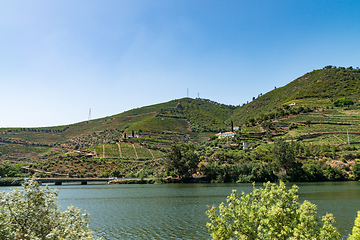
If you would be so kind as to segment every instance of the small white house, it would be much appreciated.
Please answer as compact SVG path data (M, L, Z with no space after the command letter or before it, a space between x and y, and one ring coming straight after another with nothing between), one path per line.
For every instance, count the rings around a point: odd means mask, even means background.
M289 106L293 106L297 104L294 102L290 104L289 105Z
M219 133L214 135L217 136L219 139L227 137L231 137L237 134L233 132L227 132L223 133Z

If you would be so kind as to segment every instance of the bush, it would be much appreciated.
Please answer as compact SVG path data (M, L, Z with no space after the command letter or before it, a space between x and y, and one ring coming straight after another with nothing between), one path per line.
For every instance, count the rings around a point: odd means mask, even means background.
M341 98L337 99L335 102L334 100L334 105L337 107L349 106L354 104L355 103L351 100L346 98Z
M100 176L98 177L103 178L108 178L109 176L109 172L105 170L106 171L101 172Z
M350 235L349 236L348 240L359 240L360 238L360 211L358 211L356 221L355 219L355 224L352 230L352 234Z
M332 166L328 165L325 170L324 172L324 176L328 179L326 180L335 181L345 180L346 178L345 174L339 169L335 167L330 167Z
M356 179L356 180L360 179L360 164L355 164L352 169L354 175Z
M68 207L66 211L60 212L60 206L56 205L57 191L52 190L47 186L44 188L40 188L40 184L33 178L23 184L23 188L18 188L9 192L2 192L0 195L0 239L93 239L92 232L88 229L89 217L88 213L82 214L78 208Z
M86 178L92 178L93 177L93 173L87 172L85 175Z
M116 169L111 172L111 176L116 177L120 177L121 175L120 171L117 169Z
M340 239L340 235L336 228L331 224L335 223L332 213L322 217L323 225L321 228L316 214L316 206L305 200L301 205L298 201L298 187L294 185L288 192L284 183L282 182L278 185L269 182L264 184L265 188L255 189L249 194L242 193L240 198L236 193L235 189L227 199L227 205L221 203L219 208L213 207L206 212L210 220L207 225L213 239L291 239Z

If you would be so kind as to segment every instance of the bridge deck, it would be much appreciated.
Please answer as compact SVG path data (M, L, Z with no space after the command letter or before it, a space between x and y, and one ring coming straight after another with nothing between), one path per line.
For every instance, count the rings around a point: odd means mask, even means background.
M65 182L81 182L82 185L86 185L88 181L89 182L107 182L114 179L110 178L38 178L36 180L42 183L55 183L55 185L60 185Z

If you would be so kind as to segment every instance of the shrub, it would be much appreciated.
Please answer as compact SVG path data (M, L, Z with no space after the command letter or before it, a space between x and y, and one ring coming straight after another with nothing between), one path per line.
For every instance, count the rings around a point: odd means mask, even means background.
M109 172L106 170L102 172L101 173L99 177L106 178L110 177L109 176Z
M316 216L316 206L305 200L301 205L298 201L298 187L294 185L288 192L284 183L282 182L278 185L269 182L264 184L265 188L255 189L249 194L242 193L240 198L235 189L227 199L227 205L221 203L219 208L213 207L206 212L210 220L207 225L213 239L291 239L340 239L340 235L336 228L332 225L335 221L332 214L327 214L322 218L323 226L319 227L319 222Z
M86 178L92 178L93 177L93 173L87 172L85 175Z
M116 169L111 172L111 176L116 177L120 177L121 175L119 170L117 169Z
M352 230L352 234L350 235L349 236L348 240L359 240L360 238L360 211L358 211L356 221L355 219L355 224Z
M354 175L357 180L360 179L360 164L355 164L352 169Z
M334 105L337 107L349 106L354 104L355 103L351 100L346 98L340 98L334 101Z
M23 184L23 188L18 188L9 192L2 192L0 195L0 239L93 239L92 232L88 229L89 217L88 213L82 214L78 208L68 207L66 211L62 212L56 202L57 195L57 191L52 190L47 186L44 188L40 188L40 184L34 178L27 181Z

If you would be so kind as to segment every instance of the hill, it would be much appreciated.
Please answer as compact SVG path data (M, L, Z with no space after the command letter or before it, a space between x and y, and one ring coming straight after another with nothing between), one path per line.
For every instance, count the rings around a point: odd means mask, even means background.
M345 97L354 101L357 103L360 96L360 69L347 68L341 67L326 66L324 69L317 70L307 73L284 86L273 90L261 96L249 103L235 110L232 118L236 124L240 124L244 123L251 118L263 118L267 115L271 115L274 116L276 108L280 108L284 105L294 103L298 106L307 107L319 107L324 108L334 106L333 102L337 99Z
M0 149L2 161L7 163L28 162L43 160L60 155L73 150L88 150L92 147L119 141L121 139L126 139L131 142L140 144L149 149L158 150L165 152L174 143L192 141L202 141L217 132L229 128L224 122L231 116L234 106L230 106L213 102L209 100L184 98L163 103L130 110L119 114L99 119L63 126L36 128L0 128ZM138 138L127 139L131 134L138 135Z
M354 144L360 143L359 99L360 95L360 70L351 68L339 68L328 66L323 69L312 71L296 79L283 87L275 89L242 106L225 105L206 99L183 98L163 103L130 110L113 116L62 126L38 128L0 128L0 151L1 163L23 167L24 171L37 172L43 174L85 176L106 176L116 170L120 170L120 176L165 175L164 157L172 145L181 142L193 142L197 144L201 161L199 174L207 174L207 166L214 164L264 163L271 164L273 156L270 152L278 138L301 143L298 154L299 161L307 161L312 164L323 163L340 166L350 174L350 167L360 155L360 151ZM214 135L219 132L231 131L231 122L241 127L235 138L229 140L223 139L216 139ZM247 142L248 149L243 151L242 142ZM221 171L228 171L217 167L221 179ZM21 170L7 170L14 173ZM345 146L350 141L353 146ZM212 141L204 141L211 137Z

